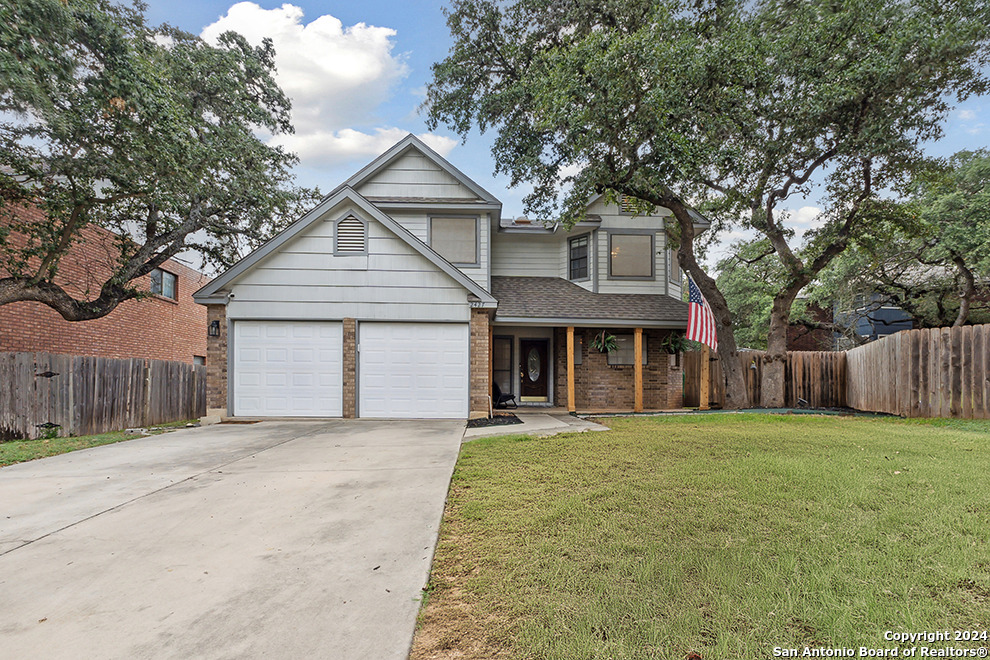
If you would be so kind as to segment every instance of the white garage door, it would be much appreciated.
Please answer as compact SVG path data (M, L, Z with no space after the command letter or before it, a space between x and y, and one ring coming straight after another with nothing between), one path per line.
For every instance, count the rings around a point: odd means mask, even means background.
M239 416L284 416L339 417L342 413L342 325L338 322L234 321L233 414Z
M359 416L383 418L466 418L468 411L469 382L468 369L469 334L467 324L391 323L360 323L359 328Z

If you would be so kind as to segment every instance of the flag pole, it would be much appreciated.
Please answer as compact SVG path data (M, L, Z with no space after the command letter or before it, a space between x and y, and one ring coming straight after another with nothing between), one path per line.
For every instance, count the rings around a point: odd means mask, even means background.
M701 353L700 387L699 406L699 410L708 410L710 395L709 390L710 368L710 347L706 344L702 344Z

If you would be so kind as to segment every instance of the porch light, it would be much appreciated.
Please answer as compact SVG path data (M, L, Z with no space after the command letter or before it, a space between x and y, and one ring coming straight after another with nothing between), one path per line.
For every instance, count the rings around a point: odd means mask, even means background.
M220 337L220 324L219 320L214 320L209 323L208 330L208 337Z

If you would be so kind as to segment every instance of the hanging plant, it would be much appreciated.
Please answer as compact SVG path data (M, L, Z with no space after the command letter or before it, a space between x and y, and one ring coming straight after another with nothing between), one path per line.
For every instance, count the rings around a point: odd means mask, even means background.
M688 349L691 342L686 337L684 333L675 331L670 333L661 340L660 345L662 350L669 354L674 354L681 353Z
M594 336L589 343L590 347L602 353L610 353L616 350L617 346L617 342L615 336L609 333L605 330L602 331Z

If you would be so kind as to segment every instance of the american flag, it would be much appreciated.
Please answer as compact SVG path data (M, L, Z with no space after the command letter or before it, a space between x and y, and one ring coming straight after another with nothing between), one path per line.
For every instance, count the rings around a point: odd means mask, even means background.
M695 341L708 345L713 351L717 351L718 345L715 320L710 306L689 274L688 278L689 292L689 317L686 338Z

